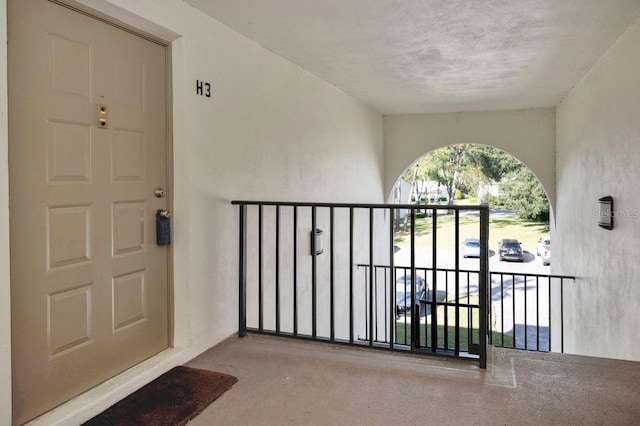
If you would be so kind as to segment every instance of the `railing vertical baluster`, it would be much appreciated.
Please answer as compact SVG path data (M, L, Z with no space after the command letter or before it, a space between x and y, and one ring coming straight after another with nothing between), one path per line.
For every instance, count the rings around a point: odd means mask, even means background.
M404 305L405 310L404 315L404 343L406 346L407 342L407 324L406 303L406 296L404 299L405 307ZM403 292L406 294L406 280L407 272L406 268L402 268L404 280L403 282L404 288Z
M375 272L373 255L374 255L373 241L374 235L373 225L374 217L374 212L373 208L369 208L369 259L371 267L369 271L370 275L369 280L369 346L373 346L374 338L374 278Z
M410 301L411 317L411 350L414 351L419 344L419 322L415 320L416 316L415 310L412 305L414 304L416 293L416 289L415 282L416 284L415 255L415 210L411 209L411 236L410 240L411 250L411 297ZM406 293L406 274L405 276L405 295ZM406 319L406 308L405 309L405 321Z
M258 298L259 310L259 330L263 331L263 319L264 314L263 305L263 240L263 206L259 204L259 208L258 239L258 284L259 294Z
M335 209L332 205L330 208L330 280L330 340L335 342L335 254L335 246L334 242L335 228Z
M524 280L524 346L525 350L528 349L528 344L527 340L528 338L528 334L527 307L528 309L527 302L527 276L523 276Z
M481 252L479 286L480 312L479 327L480 361L479 359L480 368L486 369L487 365L487 309L491 309L488 305L487 287L489 275L489 267L488 263L489 257L488 241L489 237L489 211L487 206L480 211L480 230Z
M445 351L449 350L448 333L449 333L448 326L448 314L449 308L447 299L445 299L444 310L444 327L443 325L444 333L444 349ZM449 275L447 271L445 271L445 294L448 298L448 289Z
M460 290L460 272L458 267L456 271L455 282L456 280L455 287L455 302L454 306L455 312L455 331L454 329L455 337L455 355L459 357L460 351L460 314L459 310Z
M513 307L512 316L512 320L513 342L513 348L516 348L517 344L516 316L516 305L515 282L515 274L512 274L512 303Z
M468 296L467 304L470 304L470 299L471 295L470 288L470 272L466 272L467 278L466 277L467 284L467 298ZM467 339L468 343L471 343L472 339L472 334L471 327L468 323L467 326ZM478 281L480 282L480 277L478 277ZM470 313L469 309L467 313ZM473 318L469 317L467 317L471 319Z
M552 299L551 294L552 279L551 278L547 278L548 290L548 344L549 352L551 352L552 338L552 325L551 308L552 310L551 299Z
M364 293L363 293L365 304L364 302L365 312L365 317L364 315L365 323L365 340L369 340L369 303L368 294L369 274L369 270L372 269L370 265L365 268L364 279L364 284L362 288Z
M293 210L293 335L296 336L298 335L298 315L297 292L297 265L298 267L297 258L298 252L297 248L298 218L298 207L294 205Z
M239 206L239 322L238 331L239 337L246 337L246 295L247 261L247 207L245 203Z
M504 347L504 276L501 272L500 276L501 294L501 302L500 300L501 306L501 347Z
M473 341L473 309L470 301L468 301L467 309L468 321L468 338L469 350L474 342Z
M354 314L353 310L354 306L353 294L354 284L354 233L353 227L354 223L354 208L350 206L349 237L349 252L350 265L349 288L349 341L352 345L354 341Z
M539 315L539 279L536 275L536 350L539 351L540 349L540 329L539 322L540 324Z
M438 303L438 294L437 271L437 215L437 211L434 207L432 211L432 253L433 281L432 286L433 284L434 299L431 314L431 351L436 353L438 345L437 317ZM425 331L427 327L425 320Z
M564 295L564 281L561 277L560 286L560 303L561 325L561 353L564 353L564 301L563 303Z
M373 303L374 313L373 317L374 327L374 341L378 341L378 291L377 280L378 276L377 272L378 268L374 266L374 299Z
M389 332L387 331L387 327L389 316L385 303L387 303L387 287L388 283L387 274L387 270L383 265L382 270L382 274L384 277L384 283L383 287L384 293L382 301L382 306L384 313L384 322L381 324L384 324L384 341L387 342L389 341ZM378 274L376 271L376 277Z
M312 272L312 279L311 283L312 287L312 338L315 339L317 335L317 252L316 241L317 219L317 211L316 206L312 206L312 227L311 238Z
M389 298L389 345L390 349L394 349L394 341L396 337L395 308L395 290L394 286L395 280L394 247L395 225L395 210L392 206L389 210L390 225L389 232L389 278L390 276L389 283L390 287Z
M494 311L493 306L493 298L494 284L492 276L490 271L488 271L487 305L489 320L487 324L487 331L488 341L489 345L494 346L494 333L497 331L494 327L498 317L497 311Z
M459 338L459 316L457 308L459 294L458 293L460 262L460 254L459 250L460 242L460 214L459 210L455 210L454 242L455 260L455 283L456 287L455 296L456 300L455 327L454 331L456 342ZM448 341L448 316L449 306L445 304L445 349L449 350ZM447 273L446 297L448 300L448 275ZM455 347L456 355L458 355L458 344L456 343Z
M280 262L279 258L280 252L280 206L278 205L276 206L275 243L275 293L276 315L276 333L280 335L280 270L279 266Z

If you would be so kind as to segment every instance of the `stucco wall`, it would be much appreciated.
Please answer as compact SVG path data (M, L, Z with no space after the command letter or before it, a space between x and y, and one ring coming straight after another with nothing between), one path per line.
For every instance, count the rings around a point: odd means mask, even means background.
M238 208L229 204L234 199L358 202L382 202L384 198L382 179L383 123L381 115L293 64L279 57L178 0L87 0L82 2L157 35L172 39L174 122L173 148L174 164L173 252L175 284L175 345L194 355L237 331L237 244ZM9 281L7 277L8 257L7 176L5 108L0 108L0 125L0 298L0 424L8 424L10 358L8 346ZM0 65L2 72L0 103L6 104L6 53L4 39L0 38ZM195 95L195 80L209 81L212 85L212 98ZM50 424L59 419L79 419L61 414L44 422ZM6 0L0 0L0 20L3 26ZM117 389L110 399L117 398L119 393Z
M471 112L386 116L384 120L385 128L385 144L384 153L385 163L384 180L385 196L389 196L396 181L406 169L422 156L433 150L453 144L470 143L490 145L510 153L528 166L541 182L549 197L552 209L555 207L555 111L551 109L530 109L526 110Z
M564 299L569 303L565 315L565 348L570 352L604 357L640 360L640 345L638 341L638 324L640 320L640 288L638 281L640 274L640 150L640 48L640 22L636 22L557 107L557 205L552 272L574 274L579 277L574 287L570 285ZM595 212L599 197L613 195L617 214L614 230L608 231L598 227Z

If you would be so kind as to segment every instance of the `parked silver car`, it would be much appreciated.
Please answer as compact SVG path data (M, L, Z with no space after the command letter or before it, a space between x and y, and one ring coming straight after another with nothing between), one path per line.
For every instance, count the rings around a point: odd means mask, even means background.
M464 258L471 257L480 257L480 240L477 238L467 238L464 242L462 253Z
M413 302L411 298L411 294L412 276L409 274L398 276L396 283L396 316L400 316L401 314L410 315L411 311L413 305L418 305L420 316L423 317L426 311L426 307L424 303L427 299L429 289L425 279L418 275L416 279L416 297Z

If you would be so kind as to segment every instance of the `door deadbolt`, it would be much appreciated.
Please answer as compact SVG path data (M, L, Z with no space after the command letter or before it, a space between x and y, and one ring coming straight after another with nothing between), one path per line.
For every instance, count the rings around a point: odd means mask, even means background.
M165 196L165 192L163 188L159 187L155 189L154 193L157 198L161 198Z
M100 128L104 128L104 129L108 128L108 106L103 104L99 104L97 105L98 127Z

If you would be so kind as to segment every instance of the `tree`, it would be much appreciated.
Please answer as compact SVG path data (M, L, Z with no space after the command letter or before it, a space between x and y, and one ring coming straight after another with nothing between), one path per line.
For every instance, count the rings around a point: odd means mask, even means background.
M505 207L510 210L517 212L521 218L530 220L545 221L549 221L549 203L545 192L541 184L532 172L527 167L522 167L517 170L510 172L503 180L501 188L501 199Z
M445 187L449 197L449 204L453 204L456 188L467 193L476 191L480 183L501 183L501 195L500 200L507 208L516 212L524 219L548 220L549 214L549 207L545 192L538 180L526 166L514 157L503 151L489 146L470 144L463 144L450 146L436 150L422 157L410 168L406 171L404 176L406 180L412 183L411 200L420 198L417 183L426 179L432 180Z
M503 151L493 147L484 145L475 145L469 145L468 155L471 161L480 171L484 177L496 182L500 182L508 174L519 170L525 166L520 161L511 155Z
M447 192L449 200L449 204L452 205L455 198L455 189L464 172L468 166L467 157L467 145L452 145L434 151L427 156L426 173L429 178L443 185Z

